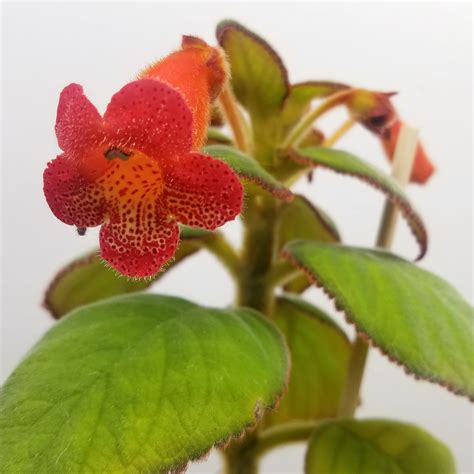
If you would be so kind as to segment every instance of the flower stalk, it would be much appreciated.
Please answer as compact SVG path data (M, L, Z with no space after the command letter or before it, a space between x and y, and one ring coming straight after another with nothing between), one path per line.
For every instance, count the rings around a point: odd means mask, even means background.
M338 413L338 417L349 417L353 416L359 402L359 394L365 370L368 352L369 348L369 344L365 338L358 334L353 344L351 356L349 362L348 373L341 397ZM393 160L392 173L393 178L403 187L406 186L409 180L414 162L418 140L418 130L405 126L401 130L398 140ZM392 203L387 200L381 221L377 239L376 246L388 250L391 246L398 216L398 211Z

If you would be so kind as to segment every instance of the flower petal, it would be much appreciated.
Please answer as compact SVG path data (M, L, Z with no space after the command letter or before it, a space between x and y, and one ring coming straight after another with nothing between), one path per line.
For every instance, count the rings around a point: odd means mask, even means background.
M190 226L203 227L212 230L235 218L241 212L243 196L243 188L238 177L228 165L207 155L200 153L191 153L177 159L174 165L164 167L166 187L163 196L163 205L173 214L177 221Z
M119 147L130 148L138 150L157 159L173 156L189 152L192 145L192 138L193 120L191 112L181 93L164 83L154 79L143 79L129 83L113 96L104 115L104 121L108 130L110 141Z
M44 185L44 193L49 206L56 217L65 223L79 227L91 227L99 225L103 222L106 208L105 201L101 188L92 181L90 181L81 173L80 173L74 160L68 158L64 155L60 155L55 159L48 163L43 175Z
M55 130L60 148L72 158L76 158L82 155L86 150L91 149L98 145L103 139L102 118L93 104L87 98L84 94L82 86L73 83L64 88L61 93L57 110L57 114Z
M156 208L154 214L148 218L144 214L144 222L140 222L139 216L131 226L126 219L113 223L108 223L103 225L100 232L100 247L102 257L114 268L122 274L133 277L145 277L152 276L159 272L162 266L173 257L179 240L179 229L176 223L163 215Z

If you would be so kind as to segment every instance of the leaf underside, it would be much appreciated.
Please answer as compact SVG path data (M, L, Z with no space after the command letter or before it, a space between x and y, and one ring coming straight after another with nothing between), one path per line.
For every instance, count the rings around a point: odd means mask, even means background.
M201 458L213 445L221 445L255 423L265 409L274 405L284 389L288 368L287 354L282 338L270 323L256 312L245 309L222 310L200 307L183 299L154 295L139 294L115 298L80 308L63 319L49 331L8 379L0 395L0 427L2 468L4 473L161 472L183 468L189 460Z
M472 343L474 335L473 309L449 283L407 261L387 252L306 241L294 241L285 248L285 254L295 265L304 270L316 285L321 286L330 297L334 298L337 309L342 310L350 322L354 323L358 331L364 334L392 360L403 365L407 371L417 377L441 384L453 392L474 398L474 349Z
M285 337L291 355L292 365L288 390L279 404L278 409L268 414L265 419L265 426L272 426L287 422L312 420L333 417L337 414L338 404L344 380L346 375L351 346L346 334L322 311L298 297L284 294L277 299L273 320Z

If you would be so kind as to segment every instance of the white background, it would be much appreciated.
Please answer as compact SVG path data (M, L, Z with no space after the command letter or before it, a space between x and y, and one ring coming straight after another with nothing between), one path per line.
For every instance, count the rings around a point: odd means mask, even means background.
M402 116L411 124L420 128L427 150L439 169L427 187L410 186L409 194L426 221L431 237L429 253L421 265L444 276L472 302L472 225L471 8L469 4L393 4L261 3L63 4L5 4L3 14L3 113L2 184L3 193L2 338L2 378L7 376L30 347L54 322L40 306L43 291L54 272L71 258L96 246L96 232L80 239L73 229L54 219L42 195L42 172L46 162L59 153L54 132L55 111L60 90L71 81L81 83L90 99L103 111L111 95L130 80L141 67L178 47L181 34L195 34L213 43L214 25L223 18L235 18L268 39L286 61L291 80L330 79L381 90L400 91L396 104ZM374 350L369 357L360 416L388 417L415 422L443 439L454 453L460 473L472 472L472 409L468 402L434 385L414 380ZM297 187L330 212L338 223L346 242L365 246L373 243L383 200L379 193L356 181L321 170L311 186L303 182ZM232 289L226 275L209 255L202 254L191 259L175 273L171 272L155 290L182 296L210 305L227 305L232 299ZM379 144L364 130L356 127L340 144L388 171ZM263 472L300 472L303 461L303 446L293 446L267 456L263 462ZM411 259L417 250L405 224L401 222L393 250ZM192 466L192 472L216 472L220 461L216 454L205 463ZM307 297L333 310L317 290L310 290ZM342 111L325 121L327 131L335 127L343 118ZM230 238L238 243L239 223L226 225Z

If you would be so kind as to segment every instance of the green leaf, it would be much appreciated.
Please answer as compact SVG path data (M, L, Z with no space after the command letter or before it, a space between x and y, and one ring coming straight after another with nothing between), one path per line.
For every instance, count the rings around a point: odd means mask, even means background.
M383 473L406 474L455 474L456 470L453 457L448 448L440 441L428 433L415 425L391 420L375 419L371 420L344 420L327 422L316 430L310 441L306 457L306 474L376 474Z
M225 51L231 67L232 86L237 99L249 112L253 116L261 118L270 117L281 108L284 100L288 93L288 75L285 67L280 57L266 41L235 21L224 20L217 27L216 35L220 44Z
M279 241L282 246L288 242L297 239L306 239L327 242L340 242L340 234L335 224L332 220L324 211L313 204L308 199L301 195L295 195L295 198L290 202L283 205L280 212L279 221Z
M204 152L212 156L225 162L242 178L252 182L280 199L284 201L290 201L294 198L291 191L278 181L269 173L255 160L231 147L220 145L212 145L204 148Z
M313 204L302 195L296 195L293 201L282 206L280 213L279 227L279 242L282 247L290 241L298 239L304 239L328 242L339 242L340 238L339 231L332 220L324 211ZM312 284L304 274L296 277L284 286L286 291L297 293L301 293Z
M236 22L232 21L223 21L218 25L216 33L219 43L225 51L231 68L231 84L237 99L245 108L251 117L254 141L254 155L257 160L267 166L271 166L275 157L275 149L280 139L280 112L289 91L288 76L287 71L280 57L265 40Z
M340 246L307 241L295 241L286 246L285 254L334 300L337 308L344 311L348 319L354 323L358 331L365 334L393 360L398 362L417 377L441 384L453 392L474 398L474 326L473 309L450 284L433 274L388 252Z
M149 287L164 275L167 270L158 273L155 277L148 279L133 279L125 277L106 265L101 258L97 250L74 260L59 271L49 285L45 293L43 305L55 318L60 318L77 307L117 295L141 291ZM214 236L211 232L201 229L195 229L182 226L180 236L181 241L171 265L173 267L200 249L204 240Z
M295 296L285 295L277 299L273 321L284 335L291 354L292 366L288 391L280 403L277 410L268 414L266 418L266 425L271 426L282 423L295 421L310 420L332 417L337 414L338 404L347 369L351 346L347 337L344 333L324 312L301 299Z
M62 473L163 472L183 468L189 460L200 458L214 445L223 443L254 423L266 408L272 407L280 396L286 382L288 363L284 341L271 323L254 311L246 309L221 310L201 307L182 299L144 294L119 297L80 308L63 319L49 331L8 379L0 396L0 456L4 473Z
M400 211L406 220L420 247L420 252L417 259L422 259L427 250L428 238L424 224L421 218L411 204L408 198L396 181L373 166L369 164L352 154L344 151L321 147L310 147L307 148L290 151L290 156L296 161L303 165L312 167L321 166L330 169L339 173L356 177L362 180L383 192L386 196Z
M283 124L286 129L295 124L299 119L309 108L311 101L315 99L321 99L326 97L341 90L349 88L347 85L339 83L326 81L308 81L306 82L298 83L291 85L290 90L282 111L282 120Z

